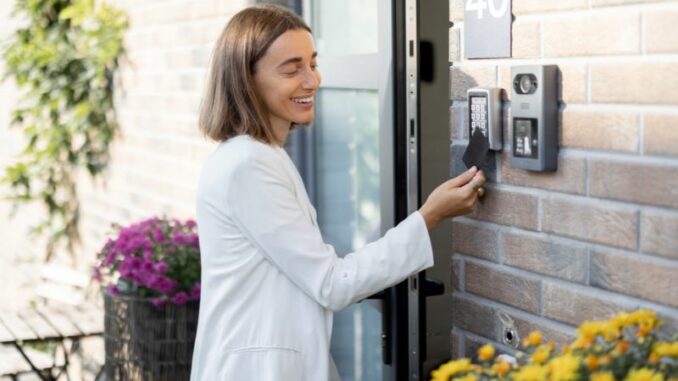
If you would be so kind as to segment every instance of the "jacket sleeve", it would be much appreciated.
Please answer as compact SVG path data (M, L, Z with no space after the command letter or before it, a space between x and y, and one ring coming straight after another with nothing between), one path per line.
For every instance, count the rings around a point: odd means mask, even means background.
M323 242L319 229L313 224L295 195L293 185L281 164L262 157L253 157L237 167L226 195L231 216L243 233L275 267L279 269L304 292L326 308L336 312L355 302L403 280L408 276L433 265L433 255L429 236L422 216L417 211L386 233L384 237L344 257L338 257L333 247Z

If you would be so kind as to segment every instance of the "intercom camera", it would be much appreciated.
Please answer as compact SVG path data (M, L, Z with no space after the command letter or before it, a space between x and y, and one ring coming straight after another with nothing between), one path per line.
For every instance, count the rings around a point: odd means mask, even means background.
M558 70L556 65L536 65L532 66L518 66L512 67L511 72L512 83L510 128L512 132L512 167L536 171L553 171L557 170L558 138Z

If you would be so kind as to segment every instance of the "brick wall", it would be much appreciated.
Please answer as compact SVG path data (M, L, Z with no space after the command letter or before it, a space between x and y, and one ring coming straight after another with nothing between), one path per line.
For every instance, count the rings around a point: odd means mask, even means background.
M620 309L655 308L675 330L678 326L678 43L674 28L678 21L678 1L590 0L513 0L512 59L466 60L463 56L463 0L450 0L450 20L455 24L450 30L452 165L456 174L465 168L459 159L467 144L465 91L472 86L500 87L510 92L510 66L524 64L557 64L561 70L559 167L556 173L534 173L511 168L509 146L492 158L486 169L490 182L485 199L471 216L456 219L453 225L454 253L455 308L451 336L454 356L473 355L479 345L490 341L509 351L502 342L505 325L498 313L508 315L523 338L530 330L539 329L559 344L569 341L576 326L584 320L606 318ZM510 110L510 99L505 99L504 112ZM505 127L505 142L512 142Z
M181 218L193 218L197 178L204 158L214 147L197 133L197 113L213 44L230 17L250 2L244 0L158 1L115 0L110 3L127 11L131 25L126 35L127 56L120 73L121 85L117 91L116 102L122 133L113 146L113 158L105 180L94 183L85 176L78 179L83 211L81 227L83 239L78 265L84 269L93 261L96 252L102 245L112 222L124 224L140 219L160 214ZM40 207L23 209L15 218L8 215L10 204L0 199L0 239L4 250L0 254L0 276L11 276L20 262L44 256L42 245L33 241L27 234L29 226L42 216ZM10 81L0 84L0 169L12 162L22 146L20 130L9 128L10 111L17 97L16 90ZM14 1L0 3L0 39L5 39L18 25L9 15ZM12 289L3 288L2 308L11 305ZM20 277L11 283L18 287L28 281Z

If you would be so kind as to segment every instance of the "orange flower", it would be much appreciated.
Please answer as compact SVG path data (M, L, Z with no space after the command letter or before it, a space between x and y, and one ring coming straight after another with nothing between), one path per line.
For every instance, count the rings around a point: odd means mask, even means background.
M599 364L599 362L598 358L594 355L591 354L586 357L585 362L587 367L590 371L594 371L598 368Z
M655 364L659 363L660 359L660 357L656 352L655 354L654 352L650 354L648 358L648 362L651 364Z
M639 327L636 333L638 337L646 337L649 332L651 329L652 328L648 325L644 324L640 326Z
M612 360L611 356L608 355L604 355L598 359L598 362L599 366L606 366L610 364Z
M499 361L492 366L492 370L498 375L501 377L505 376L511 368L511 364L509 362L505 361Z
M630 346L630 344L628 341L624 340L619 340L615 348L615 352L622 354L627 352Z

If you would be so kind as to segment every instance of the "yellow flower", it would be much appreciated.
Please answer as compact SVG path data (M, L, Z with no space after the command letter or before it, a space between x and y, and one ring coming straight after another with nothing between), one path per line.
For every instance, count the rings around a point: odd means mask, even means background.
M652 347L652 352L657 355L661 357L667 356L670 357L674 357L678 358L678 341L672 343L666 342L659 342L655 343Z
M607 340L610 340L618 336L619 330L616 324L610 322L596 321L586 321L578 327L579 338L586 343L592 343L596 336L600 335Z
M627 322L631 325L635 324L640 325L646 325L651 328L655 328L659 322L655 312L650 310L638 310L629 314Z
M492 366L492 371L493 371L498 375L501 377L505 376L511 368L511 364L509 362L505 361L499 361Z
M545 363L548 359L551 353L551 351L550 347L542 345L542 346L538 347L535 351L531 356L530 359L533 363L540 364L540 365Z
M589 381L615 381L615 377L612 373L608 371L603 371L605 372L597 372L590 375Z
M454 360L446 363L442 365L431 373L432 379L431 381L448 381L455 375L460 374L466 372L470 369L471 364L469 359L464 358L462 359Z
M528 337L524 339L523 345L527 347L528 346L537 346L541 343L543 335L540 331L532 331L528 336Z
M486 344L484 345L478 349L478 358L482 361L488 361L492 359L494 357L495 351L494 347L490 344Z
M547 374L547 369L539 365L525 365L519 370L513 374L513 381L545 381Z
M626 376L625 381L664 381L664 376L660 373L653 372L652 370L645 368L635 369L630 371Z
M570 354L566 354L554 358L549 362L548 367L551 373L550 380L553 381L570 381L577 378L581 360L579 357Z

